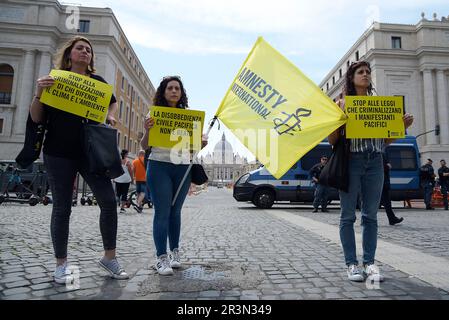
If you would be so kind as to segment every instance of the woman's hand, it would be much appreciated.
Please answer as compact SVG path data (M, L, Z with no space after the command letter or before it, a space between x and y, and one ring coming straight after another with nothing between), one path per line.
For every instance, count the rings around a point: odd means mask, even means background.
M44 89L50 87L54 84L55 81L53 77L49 75L48 75L37 79L36 84L35 96L40 98Z
M117 122L117 120L116 120L114 115L113 114L109 114L108 112L106 119L106 123L111 124L109 125L115 126Z
M414 120L414 119L413 115L409 114L410 113L406 113L405 115L404 113L403 120L405 128L406 129L410 127Z
M144 127L147 131L151 129L154 125L154 118L152 117L145 117L144 123Z

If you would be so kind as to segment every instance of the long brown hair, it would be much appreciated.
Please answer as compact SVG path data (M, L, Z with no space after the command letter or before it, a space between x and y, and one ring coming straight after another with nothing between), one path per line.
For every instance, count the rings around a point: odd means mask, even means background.
M165 91L167 86L170 81L176 81L179 83L181 91L181 97L176 106L177 108L181 108L185 109L188 108L188 99L182 82L179 76L166 76L168 77L164 77L156 91L155 95L153 99L153 105L158 106L169 106L168 103L165 98Z
M56 69L63 70L70 70L71 66L70 54L76 42L81 41L88 43L91 49L92 57L90 63L87 68L86 73L90 74L94 73L96 70L94 66L94 58L95 58L93 49L92 45L88 39L84 37L80 36L74 36L69 40L59 49L55 55L54 61L54 65Z
M347 71L345 75L345 84L343 90L343 95L346 96L353 96L357 94L356 91L353 80L354 80L354 75L357 69L363 66L366 66L370 71L371 73L371 68L369 62L365 61L357 61L359 62L352 63ZM371 83L370 83L367 89L367 91L368 95L372 95L373 87Z

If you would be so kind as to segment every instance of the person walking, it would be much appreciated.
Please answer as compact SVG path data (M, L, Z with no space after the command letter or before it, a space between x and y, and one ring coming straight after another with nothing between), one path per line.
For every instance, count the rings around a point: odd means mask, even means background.
M114 279L127 279L128 275L120 265L116 257L117 217L117 203L111 180L104 176L98 176L88 172L82 145L82 129L86 119L43 104L39 100L44 89L51 87L55 82L53 77L49 75L40 77L37 81L35 92L30 108L30 114L34 123L46 123L47 130L43 146L44 161L53 198L53 204L50 229L56 261L54 276L55 282L63 284L73 280L67 261L67 250L69 234L69 224L71 212L72 190L77 171L82 176L89 186L98 202L100 209L100 229L103 242L104 254L99 263ZM55 59L55 69L70 71L99 81L106 82L101 76L95 74L94 61L94 51L90 42L86 37L74 36L57 52ZM112 96L110 102L106 119L112 125L116 124L115 113L117 109L116 98ZM88 120L89 124L99 124L93 121Z
M441 192L443 197L444 210L448 210L448 199L447 199L449 187L449 169L446 165L445 159L441 159L443 160L440 160L440 166L442 166L438 169L439 183L441 188Z
M431 158L427 159L427 163L420 168L421 187L423 188L424 192L424 200L426 208L426 210L434 210L434 209L431 205L431 203L432 195L435 184L435 177L434 170L432 164L433 162Z
M180 233L181 227L181 210L189 189L191 181L191 173L188 174L173 205L172 202L176 192L190 164L190 156L183 153L178 157L171 157L171 149L152 146L147 168L147 172L152 172L148 177L147 181L154 207L153 230L153 237L156 249L156 258L155 268L160 275L173 275L173 268L180 268L181 264L179 248ZM188 108L188 99L182 82L180 77L174 76L164 77L157 89L153 101L154 106L162 106L174 108ZM144 150L149 149L148 142L149 132L154 126L154 118L148 114L144 121L145 133L141 141L141 145ZM168 256L167 252L167 240L168 238L170 252ZM203 140L203 147L208 142Z
M364 281L366 277L371 281L383 281L383 277L375 263L378 231L377 216L383 185L383 166L381 153L385 144L390 143L394 139L362 139L348 139L350 147L349 162L349 187L348 192L339 189L339 194L341 206L340 229L340 239L342 244L346 266L347 276L350 281ZM358 61L350 65L345 75L344 96L363 96L372 95L371 72L370 64L365 61ZM363 258L363 267L360 271L356 254L356 248L354 226L356 219L356 213L357 196L360 190L362 207L361 214ZM329 135L328 139L330 144L334 145L346 133L339 127ZM405 129L413 123L413 115L405 114L403 118ZM338 104L343 111L345 107L344 100L339 100Z
M384 178L383 187L381 197L381 204L384 208L390 224L391 225L399 224L404 220L403 217L399 218L396 216L392 208L390 193L390 176L391 164L388 159L386 153L383 153L383 160Z
M313 205L314 208L312 212L314 213L318 212L318 208L321 204L321 212L328 212L327 207L329 188L328 186L320 184L319 179L320 174L322 170L326 164L328 159L326 155L323 155L320 160L320 162L313 166L310 171L310 176L312 177L312 181L315 185L315 189Z
M116 195L120 204L121 210L120 208L120 213L126 213L126 207L128 203L128 194L130 185L132 182L133 171L133 167L131 163L127 158L129 153L127 149L122 149L121 154L121 161L124 174L114 179L116 187Z
M136 200L137 204L134 208L138 213L142 213L143 209L143 202L145 198L147 186L146 185L146 170L144 164L144 160L145 152L144 150L140 150L137 158L133 160L133 173L136 185Z

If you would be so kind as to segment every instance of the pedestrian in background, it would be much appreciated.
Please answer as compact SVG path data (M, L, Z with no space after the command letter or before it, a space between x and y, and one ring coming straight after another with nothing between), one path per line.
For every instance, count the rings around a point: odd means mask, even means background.
M78 171L89 186L98 202L100 209L100 229L103 242L104 256L98 263L110 273L111 277L118 279L127 279L128 276L116 259L117 211L117 203L111 180L105 176L100 176L89 173L87 169L82 146L82 129L86 119L43 104L39 100L44 89L52 86L56 81L49 75L40 77L37 81L35 92L30 108L31 119L36 123L47 123L47 130L43 146L44 161L53 198L53 205L50 230L56 259L56 265L54 273L54 280L58 283L64 284L73 279L67 266L67 251L72 198L72 188ZM74 36L57 52L54 65L56 69L70 71L99 81L106 82L103 78L95 74L94 61L94 53L91 43L86 37ZM116 98L112 96L110 102L106 119L112 125L116 124L115 113L117 109ZM99 124L94 121L88 120L89 124Z
M382 281L383 277L375 263L378 231L377 216L383 185L383 165L381 153L385 144L390 143L394 139L349 139L350 148L349 163L349 188L347 193L339 189L341 207L340 228L340 237L343 248L348 277L349 281L364 281L365 277L371 281ZM344 95L349 96L363 96L372 95L371 72L370 64L365 61L359 61L350 65L345 76ZM361 191L361 203L362 207L361 214L363 258L363 269L360 270L356 254L356 248L354 226L356 216L357 194ZM330 144L335 145L343 134L342 128L337 128L328 138ZM406 129L413 123L413 116L406 113L402 118ZM344 111L345 105L344 100L338 100L338 104Z
M420 168L421 187L423 188L424 192L424 200L426 208L426 210L434 210L434 209L431 205L431 203L432 195L435 184L435 177L434 170L432 165L433 161L429 158L428 160L427 158L427 163Z
M442 166L438 169L439 183L441 188L441 192L443 197L444 210L448 210L448 199L447 199L449 187L449 169L446 165L445 159L441 159L443 160L440 160L440 166Z
M388 159L386 153L383 153L384 180L381 198L381 204L384 208L388 218L390 225L394 225L400 223L404 220L403 217L399 218L396 216L392 208L390 193L390 176L391 164Z
M144 150L140 150L137 158L133 160L133 173L136 185L136 196L137 206L133 208L139 213L142 213L143 209L143 202L145 198L146 192L146 170L144 164L144 160L145 152Z
M173 268L181 268L181 263L179 249L179 244L181 225L181 210L189 189L191 181L191 174L190 171L182 186L173 206L172 202L176 192L188 168L191 158L183 153L176 159L172 159L171 154L171 149L152 146L147 169L151 173L148 177L147 181L154 207L153 230L153 235L157 257L155 267L157 271L160 275L173 275ZM156 106L162 106L174 108L188 108L188 99L181 78L173 75L168 77L164 77L157 89L152 103ZM154 127L154 119L148 114L144 121L145 134L140 142L143 149L148 149L148 141L149 131ZM170 255L167 254L167 238L169 243ZM203 140L203 148L206 142Z
M121 162L124 174L114 179L116 187L116 195L119 202L120 200L120 213L126 213L126 208L128 204L128 194L130 185L132 182L133 168L131 163L127 158L129 153L127 149L122 149L121 154Z
M328 186L320 184L319 179L322 170L326 164L328 159L326 155L323 155L320 160L320 163L318 163L311 168L310 173L312 180L315 185L315 189L313 205L314 208L312 212L314 213L318 212L318 208L321 204L321 212L328 212L327 207L329 188Z

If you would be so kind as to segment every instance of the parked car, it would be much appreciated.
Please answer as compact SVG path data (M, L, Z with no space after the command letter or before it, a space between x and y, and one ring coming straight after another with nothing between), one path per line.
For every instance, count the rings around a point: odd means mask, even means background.
M276 201L289 201L293 203L309 203L313 202L315 189L308 171L316 164L319 163L322 155L330 156L332 149L326 138L294 164L280 179L276 179L263 167L241 176L236 182L234 186L233 193L234 198L238 201L250 201L256 206L260 208L271 208ZM392 200L396 201L414 199L423 199L423 191L420 187L419 169L421 165L419 152L415 137L411 136L407 136L406 138L397 140L386 148L386 152L392 167L390 174L391 188L390 192ZM332 187L328 197L329 201L339 200L338 191Z

